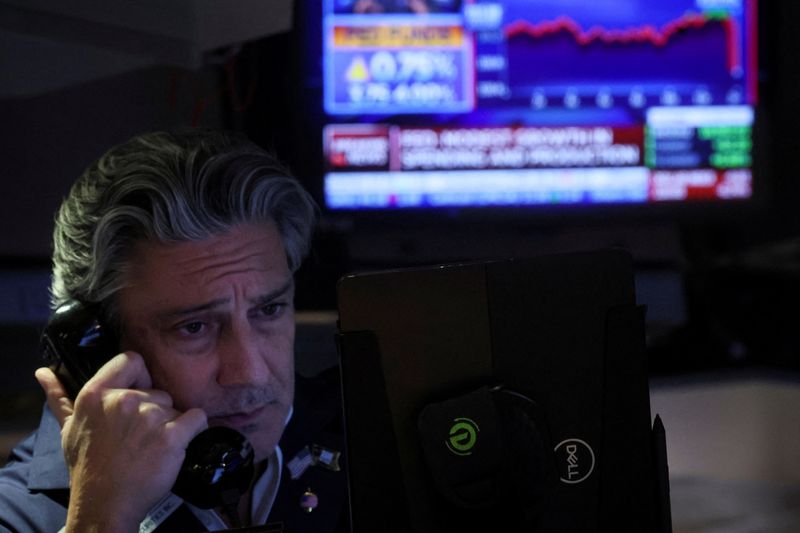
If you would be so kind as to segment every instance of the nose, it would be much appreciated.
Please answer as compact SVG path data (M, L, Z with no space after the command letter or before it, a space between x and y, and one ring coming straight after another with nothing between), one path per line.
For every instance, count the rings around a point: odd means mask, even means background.
M263 385L269 381L271 373L266 360L266 354L262 353L262 349L259 337L248 324L236 324L228 329L225 335L220 338L218 349L219 365L217 375L217 382L223 386L242 386Z

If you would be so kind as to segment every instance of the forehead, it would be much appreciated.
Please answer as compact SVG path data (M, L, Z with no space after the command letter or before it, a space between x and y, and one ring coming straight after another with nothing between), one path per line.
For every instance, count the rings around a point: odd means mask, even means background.
M126 300L138 301L146 298L150 303L180 300L187 303L216 295L221 290L230 289L232 285L248 287L258 291L270 290L287 282L291 277L282 241L274 223L236 225L230 232L199 241L180 243L166 243L143 241L136 244L132 251L125 277L125 285L120 294L120 303L124 309Z

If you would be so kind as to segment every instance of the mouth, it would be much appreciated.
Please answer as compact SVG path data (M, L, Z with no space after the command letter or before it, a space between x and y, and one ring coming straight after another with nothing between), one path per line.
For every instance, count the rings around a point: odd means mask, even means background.
M213 426L220 425L242 430L256 423L270 404L265 404L250 411L244 412L236 412L228 414L223 414L211 416L208 421L209 426Z

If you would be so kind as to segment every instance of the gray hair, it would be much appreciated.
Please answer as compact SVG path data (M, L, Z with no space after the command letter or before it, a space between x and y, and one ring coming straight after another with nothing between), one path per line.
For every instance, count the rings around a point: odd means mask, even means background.
M135 242L145 240L173 243L202 240L225 232L242 223L274 222L281 236L290 270L295 271L308 251L317 208L310 196L273 155L238 134L205 130L183 132L158 132L141 135L111 149L87 169L73 186L58 212L55 223L51 303L54 308L71 299L101 304L110 320L115 321L114 296L123 286L128 257Z

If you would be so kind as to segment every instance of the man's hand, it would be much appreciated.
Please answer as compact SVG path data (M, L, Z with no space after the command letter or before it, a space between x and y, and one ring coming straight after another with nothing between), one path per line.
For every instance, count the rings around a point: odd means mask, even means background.
M172 399L166 392L152 389L152 381L141 356L133 352L125 352L111 359L83 387L74 402L69 399L64 388L51 370L42 367L36 371L36 377L46 394L48 405L62 427L62 445L69 470L71 494L66 531L136 532L149 509L172 488L185 455L185 450L192 438L207 427L206 413L200 409L191 409L183 413L173 408Z

